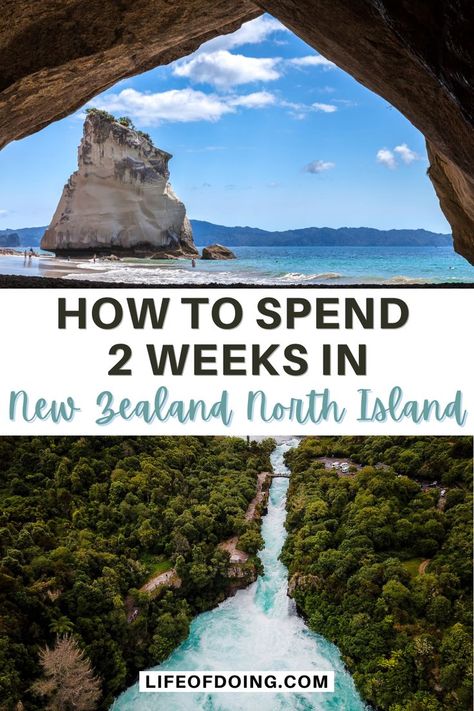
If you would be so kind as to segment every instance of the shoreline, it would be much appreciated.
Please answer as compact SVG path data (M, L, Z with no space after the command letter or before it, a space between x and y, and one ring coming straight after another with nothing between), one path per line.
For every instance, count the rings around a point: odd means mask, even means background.
M181 289L185 288L202 289L210 288L215 289L287 289L382 289L474 289L474 282L412 283L408 284L404 283L391 284L381 283L333 284L328 283L320 284L251 284L243 282L228 283L224 284L216 282L203 283L199 284L186 282L166 284L134 283L96 281L92 279L77 280L59 276L52 277L0 274L0 288L21 289L47 288L60 289L64 288L81 289Z
M186 639L190 633L191 626L198 617L206 612L211 612L230 599L234 597L239 590L247 589L259 579L264 573L263 569L258 565L259 551L253 555L243 552L238 548L239 536L236 535L217 544L216 549L229 553L229 561L227 581L227 588L213 600L212 604L205 610L194 614L190 623ZM267 508L270 495L270 490L273 483L273 468L269 466L268 471L260 471L257 476L255 495L249 503L245 516L245 520L257 523L261 534L263 521L268 512ZM166 590L180 590L182 582L174 567L168 570L147 579L143 585L138 589L138 593L146 593L150 599ZM127 621L130 625L136 620L141 610L139 603L129 594L125 602L127 613ZM115 709L118 698L138 681L136 674L130 676L123 687L118 693L108 711ZM172 650L171 655L182 645L182 640Z
M263 249L242 251L237 260L203 260L193 268L189 259L152 260L148 259L95 260L91 259L63 259L44 253L31 258L25 258L19 254L4 255L0 261L1 288L28 288L32 287L49 288L164 288L303 288L315 287L333 288L466 288L474 285L474 271L446 256L437 260L429 256L418 264L404 253L395 253L393 265L390 258L372 257L364 252L357 253L355 262L338 253L313 254L300 249L293 253L284 250L276 253Z

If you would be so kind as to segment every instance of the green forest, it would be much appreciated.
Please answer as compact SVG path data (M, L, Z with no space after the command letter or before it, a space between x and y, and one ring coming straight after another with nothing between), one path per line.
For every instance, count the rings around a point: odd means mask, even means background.
M288 534L282 557L289 569L291 593L311 629L337 644L363 698L375 708L387 711L464 711L472 708L472 437L376 437L307 438L286 455L291 472L286 523ZM352 464L348 472L326 468L320 457L349 458Z
M49 708L64 711L109 707L114 697L136 678L136 672L162 660L187 636L192 617L222 601L228 591L228 554L216 544L239 533L251 555L262 545L258 524L244 520L245 511L256 492L258 472L270 469L269 454L274 446L271 440L258 444L235 438L185 437L37 437L0 438L0 707L2 711ZM150 594L137 591L152 574L174 567L183 583L177 590L162 587ZM82 684L81 700L72 704L78 678ZM255 558L244 565L256 565Z

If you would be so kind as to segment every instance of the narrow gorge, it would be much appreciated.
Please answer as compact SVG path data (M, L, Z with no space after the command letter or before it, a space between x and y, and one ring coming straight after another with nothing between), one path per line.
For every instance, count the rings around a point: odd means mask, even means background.
M334 694L284 694L276 692L261 694L140 694L137 684L131 687L119 697L111 707L111 711L149 711L153 710L196 711L203 709L207 711L238 711L244 708L257 708L261 711L308 711L318 709L322 711L362 711L367 708L360 698L351 677L345 669L337 648L322 637L311 632L296 611L296 607L287 595L287 569L279 558L286 536L285 525L286 511L285 507L289 480L284 458L286 452L298 445L298 440L286 438L271 453L273 473L283 475L272 480L267 514L262 521L264 547L259 555L265 572L251 585L215 608L196 617L192 623L188 637L158 668L162 670L204 670L209 671L238 670L336 670L336 689Z

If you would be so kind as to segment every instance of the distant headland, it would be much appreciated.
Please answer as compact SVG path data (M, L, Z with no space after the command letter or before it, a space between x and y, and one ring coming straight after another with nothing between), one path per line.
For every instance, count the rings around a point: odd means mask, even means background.
M422 229L404 229L382 230L364 227L342 227L337 229L326 227L312 227L281 231L267 231L256 227L240 226L233 227L214 224L210 222L190 219L195 245L201 247L213 242L223 243L232 247L273 247L277 246L288 247L319 246L369 247L452 247L452 238L450 234L435 233ZM0 239L12 234L18 235L20 242L19 247L39 247L43 235L48 228L45 226L0 230Z
M209 241L225 243L233 247L243 246L256 247L281 247L326 246L361 247L414 246L452 246L452 238L450 234L435 233L422 229L404 229L382 230L366 227L341 227L336 229L327 227L312 227L280 231L268 231L254 227L242 226L231 227L219 225L204 221L191 220L194 238L196 245L204 244Z

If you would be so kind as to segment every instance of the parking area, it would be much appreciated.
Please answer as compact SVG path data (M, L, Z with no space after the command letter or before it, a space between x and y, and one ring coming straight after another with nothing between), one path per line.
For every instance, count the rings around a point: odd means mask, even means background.
M324 462L326 469L336 471L339 475L344 476L348 476L361 469L361 465L355 462L348 458L328 457L319 457L318 461Z

